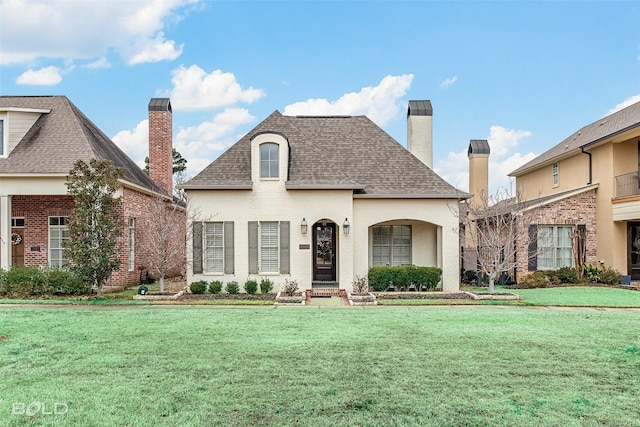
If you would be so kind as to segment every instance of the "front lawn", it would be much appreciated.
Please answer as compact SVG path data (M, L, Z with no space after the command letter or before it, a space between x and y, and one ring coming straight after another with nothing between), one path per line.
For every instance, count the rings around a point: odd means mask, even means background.
M0 307L0 425L69 425L73 426L156 425L223 425L228 426L267 425L356 426L393 425L440 426L638 425L640 385L636 375L640 367L640 340L636 327L638 312L583 309L552 310L522 307L383 307L375 309L292 309L268 307L114 307L41 309Z
M633 290L624 289L609 287L594 287L570 286L568 287L540 288L536 289L518 289L510 290L510 292L520 295L526 303L533 305L568 306L618 307L640 307L640 292Z

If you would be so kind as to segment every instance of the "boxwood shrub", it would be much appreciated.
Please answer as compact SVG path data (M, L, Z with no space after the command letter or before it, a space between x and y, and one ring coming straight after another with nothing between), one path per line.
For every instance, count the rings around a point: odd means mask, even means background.
M45 266L27 266L23 267L12 267L9 271L0 270L0 296L5 296L21 298L36 297L49 297L55 295L78 295L89 294L91 288L85 283L71 270L64 268L57 268Z
M384 291L392 286L397 290L408 290L412 287L419 291L425 290L429 291L434 290L441 280L442 274L442 269L435 267L407 266L397 266L393 267L381 266L370 268L368 274L369 285L375 291L379 292Z
M245 283L244 288L246 293L251 295L256 294L258 288L258 284L256 280L247 280Z
M191 283L190 288L192 294L202 294L206 291L207 285L207 281L203 280L202 280Z
M209 285L209 292L213 294L217 294L221 292L223 285L222 287L222 282L218 280L213 280L215 281L211 281Z

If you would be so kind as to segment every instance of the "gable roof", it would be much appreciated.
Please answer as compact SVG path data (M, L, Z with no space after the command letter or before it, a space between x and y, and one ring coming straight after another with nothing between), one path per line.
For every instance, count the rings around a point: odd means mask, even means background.
M0 96L0 108L13 108L46 109L51 112L42 114L6 158L0 158L0 174L32 174L36 175L61 174L67 175L78 159L87 162L92 158L112 160L113 164L124 169L124 179L130 183L160 194L166 194L166 191L161 188L150 178L112 141L65 96Z
M361 197L409 197L432 198L468 198L468 194L453 187L445 181L365 116L283 116L280 112L275 111L190 181L180 186L188 190L212 188L251 188L251 139L259 134L267 132L282 134L287 140L290 148L289 176L286 185L287 189L351 189Z
M635 128L640 128L640 101L610 115L596 121L582 128L555 146L509 174L509 176L517 176L534 169L555 159L578 150L583 147L595 144L617 135Z

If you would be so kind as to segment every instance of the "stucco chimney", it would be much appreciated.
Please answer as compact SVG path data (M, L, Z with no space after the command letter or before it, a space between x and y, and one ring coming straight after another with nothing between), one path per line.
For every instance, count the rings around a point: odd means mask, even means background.
M407 117L407 149L417 158L430 168L433 168L433 142L432 119L433 112L430 100L411 100L409 103Z
M477 203L486 205L488 198L488 161L490 153L490 148L487 140L470 140L468 151L469 165L469 192L475 196L470 201L470 203Z
M167 191L168 195L172 195L173 173L172 138L172 110L169 98L152 98L149 103L149 176L154 182Z

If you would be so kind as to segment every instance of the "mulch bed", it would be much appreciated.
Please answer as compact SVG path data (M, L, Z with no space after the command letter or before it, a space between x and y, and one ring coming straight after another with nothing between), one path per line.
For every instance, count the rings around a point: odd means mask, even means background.
M248 294L209 294L211 293L203 294L191 294L185 293L181 299L182 300L274 300L276 295L277 294L256 294L252 295Z
M414 292L402 293L394 293L376 294L377 299L472 299L470 296L464 293L444 293L440 294L432 293L420 293Z

